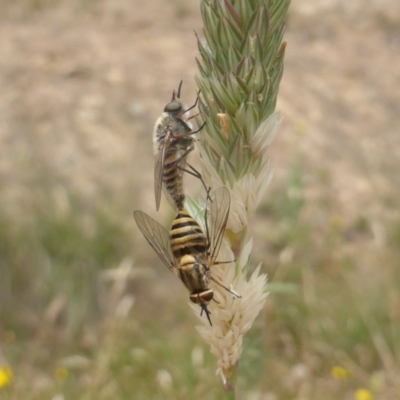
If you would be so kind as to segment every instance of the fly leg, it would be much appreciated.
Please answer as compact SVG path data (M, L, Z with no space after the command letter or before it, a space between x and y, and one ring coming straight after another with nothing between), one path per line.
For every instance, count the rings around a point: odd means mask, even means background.
M206 196L206 201L212 201L209 194L210 194L211 188L210 186L207 186L202 177L201 173L199 172L193 167L188 163L185 165L191 170L184 168L183 168L178 165L178 168L187 173L199 179L201 182L206 192L207 198Z
M206 122L205 122L195 131L191 131L187 133L173 134L175 133L171 132L171 137L176 140L178 140L192 135L200 132L206 124Z

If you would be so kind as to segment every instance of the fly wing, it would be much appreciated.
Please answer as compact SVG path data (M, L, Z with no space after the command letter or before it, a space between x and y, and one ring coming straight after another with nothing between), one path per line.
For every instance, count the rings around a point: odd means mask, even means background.
M155 251L164 264L176 274L176 268L175 263L171 249L170 243L170 239L169 234L163 226L142 211L137 210L134 212L134 216L136 223L148 242Z
M209 248L211 265L216 261L222 242L229 215L230 205L230 197L229 190L225 187L220 187L211 194L207 207L207 226L209 241Z
M157 211L159 210L161 198L161 194L163 183L163 177L165 158L167 146L168 140L169 142L170 131L168 128L164 128L169 131L165 133L163 146L160 147L155 160L154 183L155 195L156 207Z

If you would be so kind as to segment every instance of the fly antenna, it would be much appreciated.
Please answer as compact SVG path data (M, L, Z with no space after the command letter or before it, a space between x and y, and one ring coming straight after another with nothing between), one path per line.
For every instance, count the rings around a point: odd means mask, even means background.
M183 80L181 80L179 85L177 94L177 98L180 99L181 85L182 87Z
M201 306L201 311L200 316L202 316L203 312L205 313L210 324L210 326L212 326L211 317L210 319L211 312L208 310L207 305L203 304Z

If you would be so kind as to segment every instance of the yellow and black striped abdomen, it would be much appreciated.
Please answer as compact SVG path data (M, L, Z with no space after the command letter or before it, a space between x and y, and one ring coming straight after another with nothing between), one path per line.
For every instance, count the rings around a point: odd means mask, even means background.
M206 253L208 246L207 240L200 226L185 210L180 210L173 222L170 233L171 247L173 254L175 258L180 258L186 255L195 253L202 254Z
M163 175L162 179L165 186L166 191L171 197L175 204L178 209L182 209L184 204L185 198L183 187L183 169L186 164L186 158L180 159L179 161L179 152L175 151L171 151L169 155L167 152L164 164Z

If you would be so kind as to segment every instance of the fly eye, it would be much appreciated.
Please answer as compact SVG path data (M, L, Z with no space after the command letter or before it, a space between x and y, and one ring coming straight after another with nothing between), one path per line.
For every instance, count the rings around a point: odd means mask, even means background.
M202 300L206 303L210 302L213 298L213 292L210 288L210 290L203 292L200 295Z
M176 101L172 101L165 106L164 111L167 112L180 112L182 109L182 104Z
M202 303L202 301L199 294L191 294L190 297L190 301L196 304L198 304Z
M212 300L213 298L213 291L210 289L199 293L194 293L190 295L190 299L193 303L198 304L206 304Z

